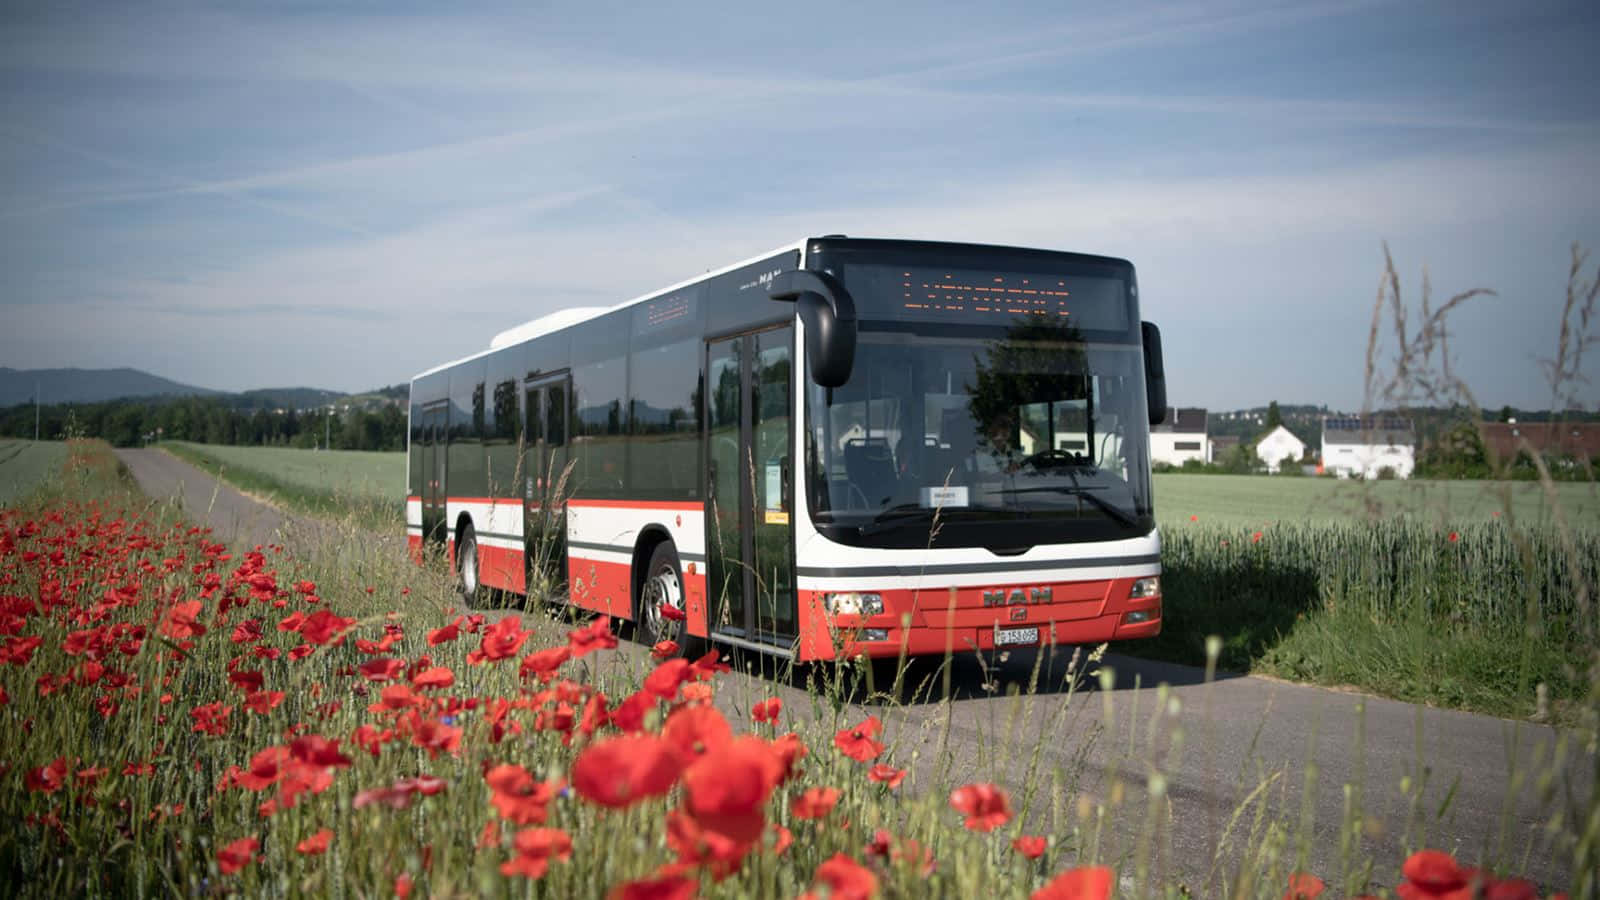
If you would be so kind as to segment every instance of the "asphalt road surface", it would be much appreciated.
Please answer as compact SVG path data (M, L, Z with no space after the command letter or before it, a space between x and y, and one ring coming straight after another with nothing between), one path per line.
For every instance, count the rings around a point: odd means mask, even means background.
M1101 664L1115 672L1112 690L1062 691L1070 651L1028 649L985 660L959 655L951 665L949 706L902 693L899 702L875 703L850 712L883 717L899 764L913 768L910 784L991 780L1010 788L1020 805L1022 784L1040 785L1028 817L1041 826L1054 805L1067 820L1075 818L1075 796L1122 800L1100 844L1112 854L1138 851L1141 832L1154 834L1154 868L1188 883L1198 896L1213 896L1218 888L1206 879L1214 858L1235 869L1254 823L1255 806L1234 817L1251 793L1286 827L1302 836L1311 871L1331 877L1340 870L1340 829L1349 787L1366 814L1362 849L1375 857L1374 884L1394 885L1404 846L1430 846L1455 852L1462 861L1507 860L1547 889L1566 888L1571 864L1541 838L1553 808L1542 805L1534 774L1551 771L1555 791L1585 812L1595 804L1595 758L1546 727L1253 677L1223 674L1208 685L1199 669L1108 654ZM179 497L193 522L213 526L217 539L235 545L316 539L320 523L279 513L159 450L122 450L118 453L146 493L155 498ZM736 676L719 698L734 715L747 715L749 701L781 695L789 712L808 716L813 707L796 677L768 673ZM934 696L943 696L943 675L934 662L913 668L910 680L932 679ZM645 649L626 644L599 665L639 664ZM1160 773L1164 785L1151 802L1151 773ZM1038 690L1026 693L1037 663ZM1289 839L1283 848L1291 860L1298 847ZM1163 712L1157 684L1168 684ZM1308 830L1300 827L1304 810L1312 811Z

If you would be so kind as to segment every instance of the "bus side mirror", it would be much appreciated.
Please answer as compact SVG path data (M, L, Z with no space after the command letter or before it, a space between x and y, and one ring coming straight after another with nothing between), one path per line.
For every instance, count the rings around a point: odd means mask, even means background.
M1161 338L1159 328L1153 323L1146 321L1141 323L1141 331L1143 347L1143 357L1146 379L1148 420L1150 425L1159 425L1165 420L1168 406Z
M804 270L791 270L777 274L768 284L769 299L796 303L798 316L805 326L806 353L810 363L812 380L822 388L835 388L847 383L853 364L857 332L855 309L852 298L836 280L826 274Z

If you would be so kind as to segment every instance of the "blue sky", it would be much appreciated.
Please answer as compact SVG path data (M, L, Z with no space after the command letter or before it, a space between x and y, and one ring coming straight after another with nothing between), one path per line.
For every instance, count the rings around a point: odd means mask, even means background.
M494 332L564 306L613 303L806 235L838 232L1014 244L1126 256L1139 267L1144 316L1163 325L1173 401L1224 409L1276 400L1357 408L1374 293L1387 240L1414 299L1425 265L1440 295L1479 286L1497 289L1453 318L1454 362L1484 404L1547 405L1537 359L1553 352L1571 242L1600 249L1599 8L1592 2L1197 2L1145 4L732 4L641 10L634 4L472 6L439 3L5 5L0 30L0 366L130 366L221 390L298 384L358 391L485 347Z

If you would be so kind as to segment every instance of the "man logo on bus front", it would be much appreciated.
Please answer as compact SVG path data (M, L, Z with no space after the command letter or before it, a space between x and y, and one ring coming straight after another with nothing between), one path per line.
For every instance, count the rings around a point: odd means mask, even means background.
M1052 601L1052 587L1035 587L1026 589L1020 588L983 590L982 594L983 606L988 607L1047 604Z

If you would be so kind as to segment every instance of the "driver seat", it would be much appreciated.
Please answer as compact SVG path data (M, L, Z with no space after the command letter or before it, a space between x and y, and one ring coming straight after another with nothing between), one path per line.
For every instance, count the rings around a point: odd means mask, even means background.
M856 487L867 500L869 506L882 505L894 496L898 483L893 457L887 440L878 438L853 438L846 441L843 448L843 456L848 480Z

